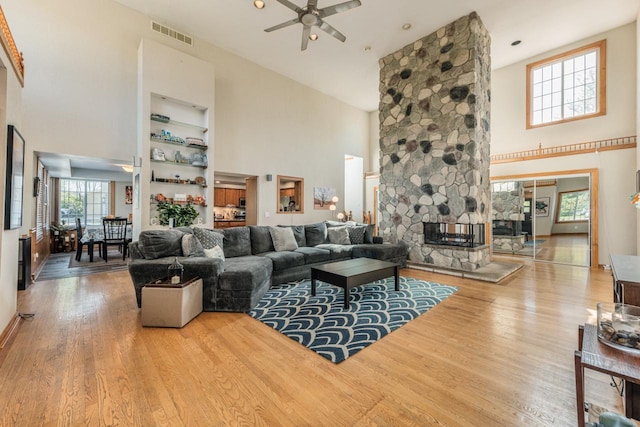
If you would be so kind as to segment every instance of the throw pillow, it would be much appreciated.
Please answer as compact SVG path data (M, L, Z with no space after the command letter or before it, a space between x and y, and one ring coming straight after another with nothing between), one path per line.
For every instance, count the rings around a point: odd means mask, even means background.
M327 230L330 243L344 245L350 245L351 243L347 227L331 227L327 229Z
M353 226L351 227L347 227L347 230L349 235L350 243L353 244L363 244L366 230L366 226Z
M250 230L248 226L242 226L238 227L234 227L223 229L224 239L224 246L222 246L226 258L242 256L252 255L252 251L250 235Z
M298 248L298 246L292 230L291 228L269 227L269 232L270 232L275 250L279 252L282 251L292 251Z
M193 232L195 236L202 245L203 249L210 249L216 246L223 248L223 240L224 236L219 232L212 229L208 229L199 227L194 227Z
M292 229L295 238L297 243L298 247L303 247L307 246L305 234L305 229L304 225L290 225L292 226L284 225L278 225L278 227L288 227Z
M209 258L218 258L224 261L225 259L224 253L223 249L219 246L215 246L212 248L208 249L204 249L204 255Z
M183 235L181 243L182 247L183 256L188 257L200 257L204 256L204 248L194 234L190 234Z
M369 244L374 243L373 240L373 233L375 226L375 224L359 224L357 225L365 226L364 242L365 244Z
M275 250L268 226L257 226L251 225L250 227L249 225L251 242L252 254L259 254L269 252L271 252Z
M306 245L310 247L317 246L315 245L323 244L327 242L327 228L326 223L322 222L320 223L305 225L305 229Z
M139 236L139 250L146 259L155 259L173 256L182 256L182 252L181 241L184 234L180 230L170 229L168 230L149 230L141 232Z

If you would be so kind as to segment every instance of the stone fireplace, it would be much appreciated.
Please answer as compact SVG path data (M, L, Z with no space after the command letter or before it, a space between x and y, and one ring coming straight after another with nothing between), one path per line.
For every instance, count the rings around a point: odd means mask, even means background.
M450 269L472 271L489 263L489 247L485 242L485 229L490 220L489 144L490 140L490 36L475 11L439 29L435 32L381 59L380 84L380 197L379 201L381 234L390 241L401 240L410 245L409 262ZM442 238L437 241L428 237L439 233Z
M501 182L493 184L492 199L492 240L495 251L516 252L524 248L526 237L522 232L522 222L525 218L524 211L525 194L524 183L514 181L512 182Z

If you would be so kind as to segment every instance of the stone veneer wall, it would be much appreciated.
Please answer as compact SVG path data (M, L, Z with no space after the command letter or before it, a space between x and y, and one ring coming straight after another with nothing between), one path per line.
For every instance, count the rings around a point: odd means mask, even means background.
M436 262L433 245L423 245L423 222L476 224L489 222L490 200L489 164L490 122L490 36L475 11L380 60L380 146L381 152L380 203L380 229L382 236L391 241L402 240L410 245L410 261L471 270L489 262L489 248L480 249L484 253L467 256L468 250L452 256L450 249L439 248Z
M514 182L515 188L511 191L496 191L492 192L492 219L495 220L518 221L525 221L524 209L525 195L523 182Z

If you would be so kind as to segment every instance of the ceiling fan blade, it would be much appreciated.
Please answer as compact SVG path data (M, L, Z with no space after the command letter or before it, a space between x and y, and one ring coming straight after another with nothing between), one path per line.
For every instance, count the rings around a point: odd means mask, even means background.
M286 7L294 11L299 14L299 13L303 11L303 9L294 4L287 0L276 0L280 3Z
M323 8L318 10L320 18L323 18L329 16L349 10L356 7L361 6L361 0L352 0L346 2Z
M301 50L303 51L307 49L307 46L309 41L309 37L311 29L311 26L305 25L304 26L302 34Z
M263 31L268 32L269 32L277 30L283 28L296 24L299 22L298 18L295 18L291 20L266 29Z
M346 37L336 29L329 24L319 19L320 23L319 28L342 42L346 41Z

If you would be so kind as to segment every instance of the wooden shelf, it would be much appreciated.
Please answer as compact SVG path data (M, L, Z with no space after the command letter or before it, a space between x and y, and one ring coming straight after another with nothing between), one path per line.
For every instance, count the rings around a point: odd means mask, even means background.
M164 184L183 185L191 185L198 186L202 188L206 188L208 186L205 184L198 184L194 182L176 182L162 181L158 181L158 179L154 180L156 181L150 181L153 185L154 183L159 184Z

